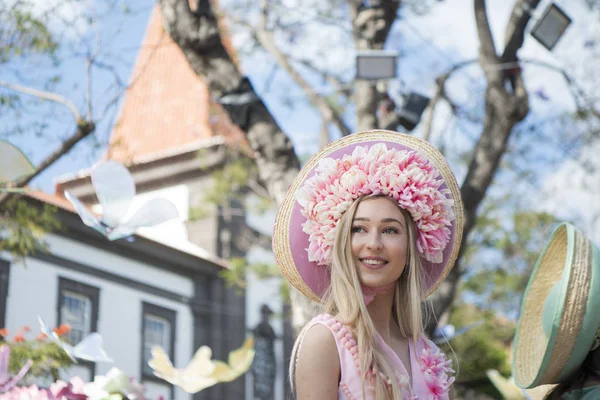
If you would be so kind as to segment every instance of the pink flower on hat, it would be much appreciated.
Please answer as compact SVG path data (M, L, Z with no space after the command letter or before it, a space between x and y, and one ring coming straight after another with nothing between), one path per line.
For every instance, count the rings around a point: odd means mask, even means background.
M312 177L306 180L298 192L296 198L301 207L301 213L306 219L302 226L303 231L309 236L308 259L321 265L330 265L332 248L335 236L335 230L341 217L355 200L364 195L384 195L393 199L412 216L417 232L417 248L421 257L430 262L439 263L443 262L443 252L450 240L450 226L455 217L449 189L441 189L444 182L439 173L428 160L416 151L389 149L383 142L370 146L357 146L352 154L348 154L339 159L327 158L320 160Z

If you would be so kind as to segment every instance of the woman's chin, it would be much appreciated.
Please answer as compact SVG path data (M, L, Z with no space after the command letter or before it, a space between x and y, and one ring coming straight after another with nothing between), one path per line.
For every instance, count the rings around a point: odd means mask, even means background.
M382 279L372 279L366 278L368 279L361 279L361 285L366 288L375 290L378 289L392 285L393 283L397 281L398 280Z

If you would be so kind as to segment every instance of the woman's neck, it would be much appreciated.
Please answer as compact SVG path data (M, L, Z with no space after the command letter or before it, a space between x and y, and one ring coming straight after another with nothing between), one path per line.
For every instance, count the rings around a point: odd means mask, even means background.
M379 334L387 343L391 343L391 338L394 333L392 328L395 324L392 318L392 308L394 296L394 290L384 293L378 294L367 307L370 316L376 330Z

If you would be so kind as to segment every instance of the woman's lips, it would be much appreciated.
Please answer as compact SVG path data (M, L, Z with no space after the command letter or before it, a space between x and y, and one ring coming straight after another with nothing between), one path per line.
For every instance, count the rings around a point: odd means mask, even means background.
M362 265L369 269L379 269L387 265L388 261L383 258L379 257L365 257L359 259Z

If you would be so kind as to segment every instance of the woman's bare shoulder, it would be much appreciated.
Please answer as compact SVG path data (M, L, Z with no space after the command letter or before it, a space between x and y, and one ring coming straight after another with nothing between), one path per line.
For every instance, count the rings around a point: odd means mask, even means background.
M333 334L327 326L317 323L308 328L303 337L301 345L298 351L295 379L296 379L296 391L298 400L307 399L337 399L338 388L340 375L340 365L337 347Z
M318 357L324 352L326 356L337 355L337 347L333 333L327 326L317 323L308 328L308 329L303 336L301 349L300 347L301 354L306 352L310 355L312 353Z

